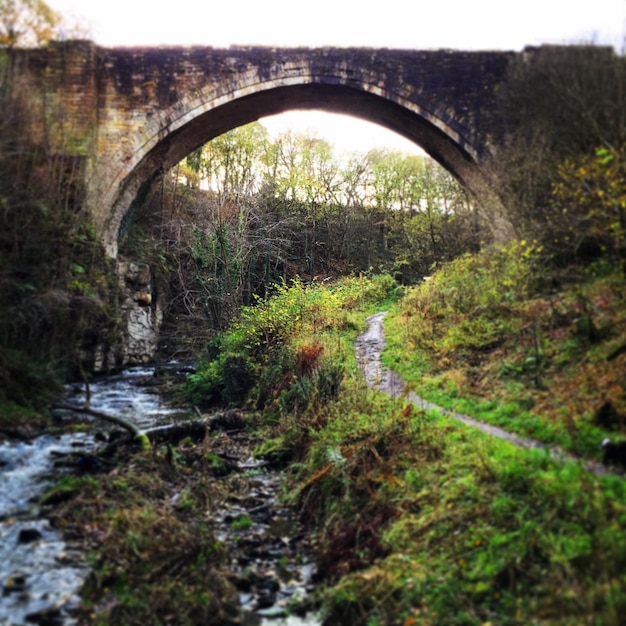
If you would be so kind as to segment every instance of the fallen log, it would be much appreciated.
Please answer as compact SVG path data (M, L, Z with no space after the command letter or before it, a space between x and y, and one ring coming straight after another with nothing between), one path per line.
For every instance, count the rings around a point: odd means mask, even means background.
M121 417L98 411L87 406L79 407L64 404L55 406L55 408L81 413L107 421L123 428L129 433L129 437L123 438L110 442L101 453L106 456L115 451L119 446L134 441L138 441L143 449L150 449L152 445L160 445L167 442L175 445L186 438L198 441L204 438L207 432L213 430L219 430L230 432L244 430L246 423L240 410L233 409L222 412L197 420L157 427L142 432L136 425Z

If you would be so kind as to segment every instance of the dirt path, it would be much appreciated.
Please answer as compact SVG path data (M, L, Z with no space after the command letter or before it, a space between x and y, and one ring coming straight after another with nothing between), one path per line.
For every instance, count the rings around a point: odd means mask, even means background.
M547 449L552 456L564 462L581 462L587 470L601 476L607 473L606 467L600 463L576 457L555 446L551 446L536 440L519 436L500 428L439 406L422 398L413 392L408 390L405 381L396 373L383 366L380 359L385 345L383 322L386 312L380 312L367 318L368 329L358 337L355 343L355 349L357 361L364 374L367 385L372 388L385 392L395 398L402 396L421 410L436 410L457 420L491 435L508 441L517 446L528 448Z

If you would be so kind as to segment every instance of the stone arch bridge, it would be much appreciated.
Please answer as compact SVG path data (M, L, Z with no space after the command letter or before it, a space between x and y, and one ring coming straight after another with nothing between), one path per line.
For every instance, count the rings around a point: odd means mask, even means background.
M48 154L58 154L74 159L84 183L86 207L109 254L116 257L119 231L125 215L158 176L202 144L224 132L264 116L294 109L317 109L348 114L375 122L412 140L454 174L471 191L480 196L488 189L486 165L489 156L502 140L508 121L498 116L495 97L512 60L524 53L402 50L353 48L297 48L239 47L216 49L207 47L133 48L105 49L85 40L55 43L44 49L10 51L13 101L28 108L27 136L36 144L44 145Z

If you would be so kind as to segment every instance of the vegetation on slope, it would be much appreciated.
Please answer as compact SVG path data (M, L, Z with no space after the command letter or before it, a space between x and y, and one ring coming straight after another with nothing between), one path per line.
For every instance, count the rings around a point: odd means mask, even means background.
M218 336L185 389L194 405L229 404L246 407L249 433L258 442L256 454L287 470L284 500L298 509L314 540L318 570L318 596L326 625L505 624L620 624L626 605L626 486L621 476L593 476L577 464L555 462L545 452L519 449L435 413L424 413L402 399L395 400L366 388L354 354L354 341L369 313L389 307L402 292L388 275L306 285L298 282L278 288L275 295L243 310L228 330ZM84 621L98 623L122 616L126 623L193 623L210 605L226 624L232 608L229 584L217 588L210 582L224 578L221 548L200 521L227 493L218 494L210 480L214 452L224 442L214 435L197 444L189 442L136 455L109 474L82 479L70 489L73 499L56 512L57 523L92 541L94 572L83 593L93 611ZM180 569L179 561L191 551L203 557L191 568ZM401 313L416 299L413 292L394 306ZM479 277L486 258L476 257L471 275ZM163 593L168 594L169 612L156 613ZM183 507L170 498L173 492L185 494ZM550 367L542 370L542 384L550 385ZM507 301L523 305L524 300L509 297ZM465 258L458 265L467 267L472 259ZM412 327L423 324L411 316ZM420 351L425 360L434 354ZM468 273L463 284L470 290ZM494 406L503 400L494 395Z
M443 266L426 283L409 290L404 301L388 317L389 349L385 358L421 395L456 409L588 456L596 456L601 439L608 435L626 436L626 395L624 387L626 368L626 275L624 261L626 226L626 186L623 174L626 159L623 150L599 149L591 156L564 162L553 188L547 226L553 245L517 240L504 246L487 248L478 254L463 256ZM564 217L577 212L577 221Z
M302 286L297 285L276 297L279 311L289 302L300 301L298 321L265 353L258 379L269 392L262 419L269 431L258 452L289 463L292 478L289 496L317 536L319 577L324 586L326 624L449 624L590 623L619 624L626 602L623 568L626 561L626 488L619 477L597 478L575 464L554 462L544 452L521 450L434 414L424 414L401 399L395 402L365 388L350 347L357 331L353 326L339 325L323 303L334 299L332 288L312 289L304 300ZM262 306L255 313L247 312L228 334L229 353L243 355L269 345L258 339L277 335ZM344 372L337 394L321 394L318 382L333 364ZM204 372L209 372L212 390L221 356L209 362L190 383L193 395L202 390ZM320 351L314 360L304 358L313 342L325 347L344 346L344 350ZM300 346L288 368L284 367L284 351L289 346ZM242 402L259 403L254 384Z

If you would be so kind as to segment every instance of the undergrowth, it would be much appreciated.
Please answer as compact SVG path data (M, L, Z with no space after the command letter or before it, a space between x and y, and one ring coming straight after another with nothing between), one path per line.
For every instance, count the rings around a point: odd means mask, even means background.
M129 459L117 459L118 466L110 473L65 478L43 497L43 504L58 502L52 514L53 524L63 529L66 537L82 539L88 551L91 571L82 591L83 605L80 617L81 623L103 626L113 624L152 626L170 624L191 626L197 624L221 626L238 623L238 595L228 577L226 552L214 535L207 517L226 497L212 477L216 469L210 452L212 441L208 439L197 444L185 440L174 449L167 447L135 455Z
M354 341L367 315L390 305L398 291L389 277L309 285L297 282L278 288L275 296L243 311L238 320L212 346L185 389L195 404L234 403L255 410L256 454L287 468L284 501L298 508L316 546L318 598L322 602L325 626L586 624L620 626L626 606L626 485L620 476L591 474L579 464L558 462L544 451L519 449L435 412L422 412L402 398L395 400L367 388L355 360ZM85 593L93 605L93 619L99 623L158 623L154 611L168 611L159 602L167 596L170 612L182 610L178 623L227 623L229 588L220 576L221 549L202 522L216 497L206 479L213 458L210 438L202 444L206 465L189 463L190 451L180 446L170 451L141 455L128 465L80 489L71 504L58 515L58 523L93 538L95 570ZM504 349L510 334L509 359L536 344L521 341L531 317L523 313L538 296L541 284L506 273L507 253L494 266L480 257L458 261L465 273L448 292L458 299L454 309L441 295L450 267L395 306L389 354L396 359L421 346L411 365L423 376L441 377L442 383L424 385L452 402L464 397L462 360ZM483 335L488 344L465 343L461 332L443 342L447 318L480 317L484 311L493 327ZM514 394L506 400L510 379L483 400L514 424L521 412ZM502 300L497 289L473 288L469 283L473 274L488 282L491 271L515 291ZM601 344L568 330L578 342L570 354L604 354ZM578 318L582 312L580 296L597 305L602 282L580 284ZM541 390L532 371L514 378L515 385ZM541 385L550 387L554 355L541 367ZM535 321L542 333L567 328L541 317ZM605 336L615 354L620 343L614 322ZM171 499L183 476L196 476L184 486L185 498ZM537 416L535 426L550 436L559 429ZM594 328L600 330L609 320L590 308ZM468 312L458 309L464 299L473 302ZM559 375L565 377L568 361L561 359ZM208 621L221 610L223 622ZM484 358L486 368L501 363ZM562 292L559 302L574 303Z
M339 323L336 315L343 307L322 309L299 285L278 294L276 303L262 305L289 320L292 330L286 334L261 332L260 311L247 311L220 344L229 348L208 363L217 368L230 355L246 358L252 351L259 366L243 402L264 410L265 440L256 451L290 464L288 501L300 508L302 517L316 538L318 574L325 611L324 625L443 624L620 624L626 604L626 534L626 489L621 477L596 477L575 464L555 462L544 452L521 449L468 428L442 415L423 413L401 399L396 401L367 389L356 364L353 345L359 324L373 308L351 311L352 324ZM520 244L491 258L467 257L457 263L464 270L443 286L437 274L420 294L417 289L395 306L395 334L389 354L404 354L424 341L414 360L402 372L415 367L413 383L432 368L437 375L466 358L500 349L508 336L517 334L517 348L535 349L535 341L523 342L518 338L531 321L546 332L551 322L530 317L542 284L535 280L535 248ZM485 398L502 421L519 419L518 401L504 390ZM322 394L318 383L303 380L331 365L341 364L343 373L337 393ZM430 385L441 397L459 401L465 388L452 376L441 385ZM432 307L425 335L410 326L407 337L403 311L411 321L417 308L423 316ZM526 410L536 431L557 439L558 430ZM533 370L514 382L539 388ZM577 335L579 350L596 345L588 336ZM580 319L581 298L595 299L581 285L576 319ZM541 385L548 384L547 368L541 366ZM465 319L468 330L451 328ZM483 283L472 286L472 275ZM190 387L197 393L198 379Z
M380 405L372 415L369 430L329 448L327 431L310 449L309 462L318 469L300 491L305 513L318 521L321 551L319 558L322 575L331 581L326 590L326 624L409 624L620 624L626 607L626 533L626 489L622 479L614 477L599 479L577 465L554 462L543 451L520 449L439 416L425 414L401 402L382 411ZM326 450L325 460L315 460Z
M600 260L585 269L570 268L570 275L560 276L541 267L545 262L541 249L522 241L500 250L459 258L437 271L430 281L411 289L400 303L391 309L385 323L387 346L383 361L403 376L417 393L434 402L525 435L558 444L576 454L597 457L602 438L626 436L626 395L623 384L626 377L626 282L622 273Z
M324 282L303 283L299 278L288 284L277 285L272 297L257 300L257 305L243 308L228 330L220 334L212 341L197 368L197 373L190 376L186 390L188 400L200 407L219 405L237 405L264 410L267 416L291 412L297 413L315 399L328 400L337 394L342 379L346 349L344 331L351 331L352 338L360 326L364 310L374 311L377 307L386 306L399 297L401 289L389 275L382 275L371 278L361 277L345 278L332 285Z

